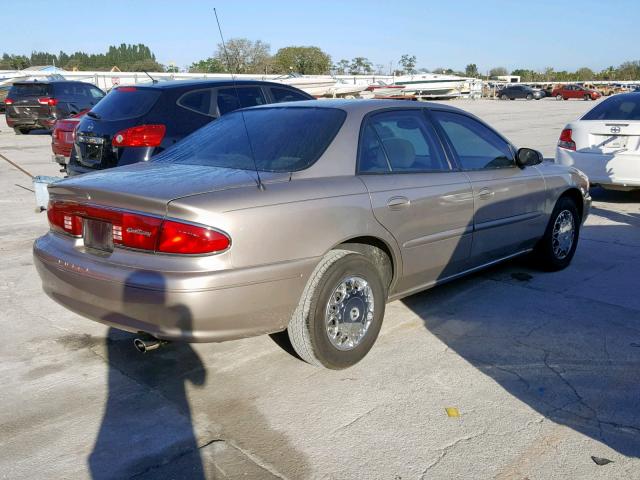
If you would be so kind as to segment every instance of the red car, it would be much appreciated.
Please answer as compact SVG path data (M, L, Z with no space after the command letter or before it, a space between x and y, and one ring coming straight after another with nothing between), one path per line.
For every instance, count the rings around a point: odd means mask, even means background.
M85 110L68 118L57 120L54 125L52 133L52 141L53 161L60 164L61 168L60 172L66 172L66 167L69 161L75 138L75 129L88 110Z
M595 90L589 89L579 85L562 85L553 89L552 94L557 100L567 100L571 98L582 99L587 101L590 100L595 100L601 97L601 94Z

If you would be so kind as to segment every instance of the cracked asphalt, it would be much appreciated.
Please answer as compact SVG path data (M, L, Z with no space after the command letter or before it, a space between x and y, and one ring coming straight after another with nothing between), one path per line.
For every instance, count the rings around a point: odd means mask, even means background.
M366 359L351 369L335 372L304 365L267 336L219 344L173 345L144 356L133 351L132 336L84 319L60 307L43 294L31 258L31 242L47 230L46 215L35 213L29 178L0 159L0 253L0 320L3 340L0 344L0 478L189 479L464 479L631 479L640 477L640 195L593 190L594 209L583 230L574 263L563 272L542 273L524 258L389 304L380 338ZM594 105L589 102L544 100L539 102L459 101L453 103L480 116L520 146L531 146L551 157L562 126ZM33 174L56 175L46 135L17 136L1 122L0 152ZM447 417L446 407L458 408L460 417ZM591 456L612 461L599 466Z

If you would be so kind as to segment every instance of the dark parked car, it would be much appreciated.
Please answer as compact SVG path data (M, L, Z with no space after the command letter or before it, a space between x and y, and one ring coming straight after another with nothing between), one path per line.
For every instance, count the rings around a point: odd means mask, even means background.
M296 88L279 83L258 81L206 80L155 83L138 86L121 86L113 89L106 98L83 117L76 131L75 144L67 168L69 176L149 160L152 156L168 148L184 137L224 114L242 107L301 100L311 100L312 96Z
M545 97L544 91L538 89L534 89L528 86L520 85L509 85L504 88L498 92L499 99L506 100L525 99L530 100L534 99L538 100Z
M8 92L11 87L11 85L0 85L0 112L5 112L5 108L6 108L5 104L5 100L8 95Z
M39 81L17 82L13 84L5 100L6 108L5 116L8 126L14 128L15 134L24 134L34 129L45 129L51 131L57 120L67 118L78 113L83 110L90 109L100 101L105 95L103 91L93 85L78 81L52 80L54 81Z

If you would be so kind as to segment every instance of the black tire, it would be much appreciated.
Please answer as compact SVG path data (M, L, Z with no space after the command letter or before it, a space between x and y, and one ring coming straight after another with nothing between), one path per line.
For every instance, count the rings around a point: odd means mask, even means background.
M502 100L507 100L509 98L506 94L502 94L500 98Z
M584 95L584 100L587 101L591 100L590 99L590 96L587 94Z
M14 131L16 135L20 135L27 134L29 133L30 129L23 127L14 127Z
M561 101L559 100L563 100L563 98L561 94L557 94L559 95L556 95L556 100Z
M545 271L557 271L566 268L571 262L576 250L579 238L581 219L576 205L574 200L566 196L559 199L554 208L544 235L540 240L536 246L533 253L538 265ZM572 236L573 236L571 245L567 252L561 255L555 247L554 232L557 226L556 224L560 215L566 215L567 211L571 216L573 224Z
M367 354L375 342L381 327L384 314L387 292L376 266L366 255L346 250L333 250L328 253L314 270L303 292L300 302L289 323L287 330L292 345L297 354L306 362L331 369L344 369L357 363ZM374 311L372 320L364 336L356 346L348 350L341 350L332 344L327 331L325 316L330 298L345 277L356 276L367 281L373 295Z
M531 100L533 99L533 95L531 94L527 94L526 99L527 100Z

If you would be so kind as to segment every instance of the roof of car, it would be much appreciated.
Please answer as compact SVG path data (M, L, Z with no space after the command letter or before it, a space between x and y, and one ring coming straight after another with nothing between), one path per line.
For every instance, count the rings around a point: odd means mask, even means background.
M30 80L19 81L13 82L13 85L21 85L42 84L61 84L65 83L86 84L90 83L77 80L62 80L56 79L54 80L36 80L28 81ZM94 84L89 84L92 85Z
M325 100L312 100L288 102L250 107L242 110L248 110L270 108L291 108L302 107L325 108L337 108L355 114L359 113L364 114L370 111L386 109L435 109L458 112L468 113L458 108L440 103L385 99L329 99Z
M155 83L148 82L134 85L137 87L142 87L164 89L213 86L218 85L236 85L240 86L261 84L259 85L266 85L291 87L295 88L294 86L281 83L259 80L235 80L226 78L224 79L208 79L186 80L181 80L159 81Z

